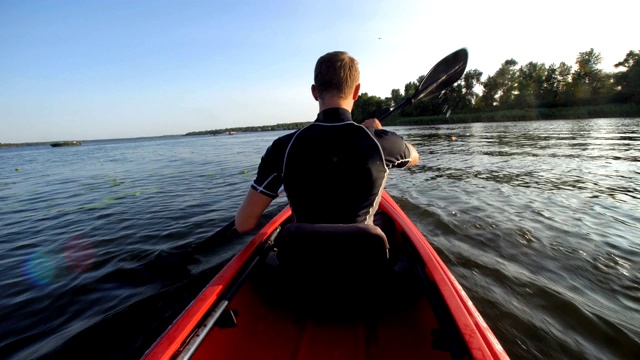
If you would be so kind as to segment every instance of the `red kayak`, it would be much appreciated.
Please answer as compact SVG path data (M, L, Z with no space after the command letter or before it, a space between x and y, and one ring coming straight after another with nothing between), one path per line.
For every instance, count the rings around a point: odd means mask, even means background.
M464 291L425 238L385 190L378 211L387 215L392 231L364 224L338 225L292 224L291 209L287 207L275 217L227 264L144 355L144 359L446 359L508 359L508 356Z

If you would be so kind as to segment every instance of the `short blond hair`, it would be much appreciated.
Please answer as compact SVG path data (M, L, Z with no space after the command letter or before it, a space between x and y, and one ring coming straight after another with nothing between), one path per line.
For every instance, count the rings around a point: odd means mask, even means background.
M342 98L347 98L351 96L355 87L359 82L360 73L357 60L346 52L342 51L333 51L322 56L317 60L314 73L314 81L319 97L322 98L326 94L333 94Z

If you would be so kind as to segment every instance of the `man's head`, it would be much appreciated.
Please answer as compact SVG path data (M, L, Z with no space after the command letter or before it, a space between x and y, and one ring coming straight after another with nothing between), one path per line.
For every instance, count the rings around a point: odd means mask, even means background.
M314 97L324 100L326 96L331 96L346 100L356 100L359 89L360 74L357 60L347 53L342 51L336 51L325 54L317 60L314 73L314 86L312 86L312 90Z

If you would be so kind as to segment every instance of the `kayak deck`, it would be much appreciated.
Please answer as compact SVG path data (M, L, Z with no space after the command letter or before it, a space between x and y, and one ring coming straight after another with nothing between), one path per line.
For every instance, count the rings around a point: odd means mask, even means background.
M335 303L317 311L293 311L288 307L278 305L278 298L286 297L290 300L290 293L266 294L267 291L279 292L279 287L264 289L257 276L243 285L227 307L236 315L237 326L229 328L214 327L205 337L192 359L208 359L214 353L216 358L229 359L255 359L259 358L278 359L411 359L422 357L436 359L451 359L450 352L442 350L448 346L432 335L439 333L440 327L426 293L420 291L420 286L393 286L387 289L379 289L380 292L391 291L370 299L369 306L350 308L351 303L337 309ZM313 306L324 306L320 303Z

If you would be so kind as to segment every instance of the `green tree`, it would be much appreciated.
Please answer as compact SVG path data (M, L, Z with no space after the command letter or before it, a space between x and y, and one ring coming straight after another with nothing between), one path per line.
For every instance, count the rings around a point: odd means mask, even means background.
M479 98L476 107L481 110L491 110L498 106L497 100L497 96L499 92L497 81L494 76L490 75L485 80L482 84L483 88L483 92Z
M534 108L538 106L543 96L543 91L545 83L545 78L547 73L547 69L544 63L540 64L536 62L530 62L518 68L517 94L515 95L514 104L517 108Z
M518 72L514 69L519 63L513 59L509 59L503 63L496 73L500 91L498 97L498 102L501 108L512 108L517 89Z
M507 59L493 75L487 77L487 79L482 84L484 89L483 94L480 98L479 108L488 110L496 107L505 108L513 107L513 100L515 96L517 88L517 72L514 68L518 64L516 60L512 59Z
M394 107L400 104L405 98L400 90L401 89L392 89L391 92L391 106Z
M476 69L472 69L465 72L462 78L462 82L464 101L462 105L461 104L462 109L467 110L472 109L478 99L479 95L475 90L476 86L481 85L481 79L483 74L480 70Z
M453 111L459 111L464 109L467 100L464 91L464 86L462 81L458 81L453 85L444 90L442 94L442 104L441 111L447 115Z
M361 94L355 102L354 107L352 113L354 121L361 122L367 119L379 116L384 106L384 102L383 99L377 96L371 96L366 92Z
M418 83L412 81L406 84L405 83L404 92L404 99L408 98L416 92L418 88ZM416 108L413 106L408 106L410 107L406 107L401 113L401 116L408 117L416 116Z
M406 84L405 85L404 90L404 94L405 98L410 96L414 94L417 91L418 87L418 83L414 82L410 82Z
M562 62L558 65L552 64L548 67L544 80L540 104L541 107L557 107L566 104L567 90L571 80L572 67L564 62Z
M601 101L603 97L609 93L608 89L611 85L610 82L611 78L607 76L602 69L597 68L602 62L602 56L592 48L584 52L580 52L575 62L577 66L572 75L571 85L574 104L579 105L584 105L597 103Z
M625 59L613 65L616 68L623 68L627 69L614 75L614 82L619 87L619 91L614 98L614 101L619 102L631 102L636 104L640 104L640 51L637 52L632 50L626 54Z

